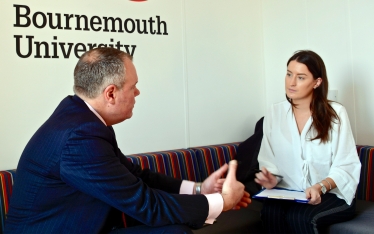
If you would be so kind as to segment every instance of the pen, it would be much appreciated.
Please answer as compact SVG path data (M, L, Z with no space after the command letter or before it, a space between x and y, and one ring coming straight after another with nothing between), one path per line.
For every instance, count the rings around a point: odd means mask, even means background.
M283 178L283 176L271 173L273 175L280 178ZM258 169L254 169L255 172L262 172L262 171Z

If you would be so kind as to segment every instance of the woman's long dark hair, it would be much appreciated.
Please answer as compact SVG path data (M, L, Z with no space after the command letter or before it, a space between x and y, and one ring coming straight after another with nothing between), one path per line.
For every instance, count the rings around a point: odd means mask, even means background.
M324 63L322 59L319 55L312 51L308 50L299 50L301 51L296 51L294 55L287 61L287 67L291 61L296 61L303 64L307 66L308 70L312 73L314 79L321 78L322 82L313 92L312 100L310 104L310 109L312 116L313 121L312 125L317 132L317 135L310 140L320 139L322 143L326 143L330 138L329 133L332 128L332 123L336 121L340 122L339 117L333 108L331 107L330 102L327 98L328 90L328 80L326 70ZM291 104L295 108L297 108L290 98L287 97L287 99ZM310 127L309 131L312 129Z

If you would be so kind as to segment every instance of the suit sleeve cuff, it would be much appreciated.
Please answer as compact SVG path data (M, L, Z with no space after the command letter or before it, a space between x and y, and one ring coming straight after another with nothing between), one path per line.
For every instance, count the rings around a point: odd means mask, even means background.
M215 193L213 194L207 194L205 195L208 201L209 209L207 220L204 222L209 224L213 224L216 218L221 214L223 207L223 199L220 193ZM194 186L195 186L195 182L183 180L181 184L180 190L180 194L193 194Z

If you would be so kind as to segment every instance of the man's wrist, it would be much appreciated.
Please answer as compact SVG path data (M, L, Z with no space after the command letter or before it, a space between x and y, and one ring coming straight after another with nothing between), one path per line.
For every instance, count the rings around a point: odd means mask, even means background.
M198 194L196 195L201 194L201 189L202 183L198 182L199 183L195 183L195 194Z
M227 193L221 193L221 194L223 201L223 206L222 211L226 211L231 209L233 208L233 204L231 204L231 199Z

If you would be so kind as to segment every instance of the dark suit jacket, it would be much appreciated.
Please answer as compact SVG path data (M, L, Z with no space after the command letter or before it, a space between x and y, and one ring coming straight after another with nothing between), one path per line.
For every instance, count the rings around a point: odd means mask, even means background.
M19 161L5 229L5 233L96 233L104 231L109 231L112 226L120 224L120 211L149 226L158 226L172 224L185 224L195 227L201 227L208 215L208 203L206 197L202 195L178 195L181 181L170 177L144 170L128 161L118 148L113 128L104 125L78 96L68 96L62 101L49 119L38 129L25 148Z
M237 152L235 159L239 160L238 161L238 167L236 176L238 181L242 182L245 186L246 191L250 193L251 197L256 194L261 190L261 186L254 181L256 172L255 169L259 170L259 164L257 159L260 149L263 136L263 124L264 116L256 123L254 134L244 141L239 144Z

